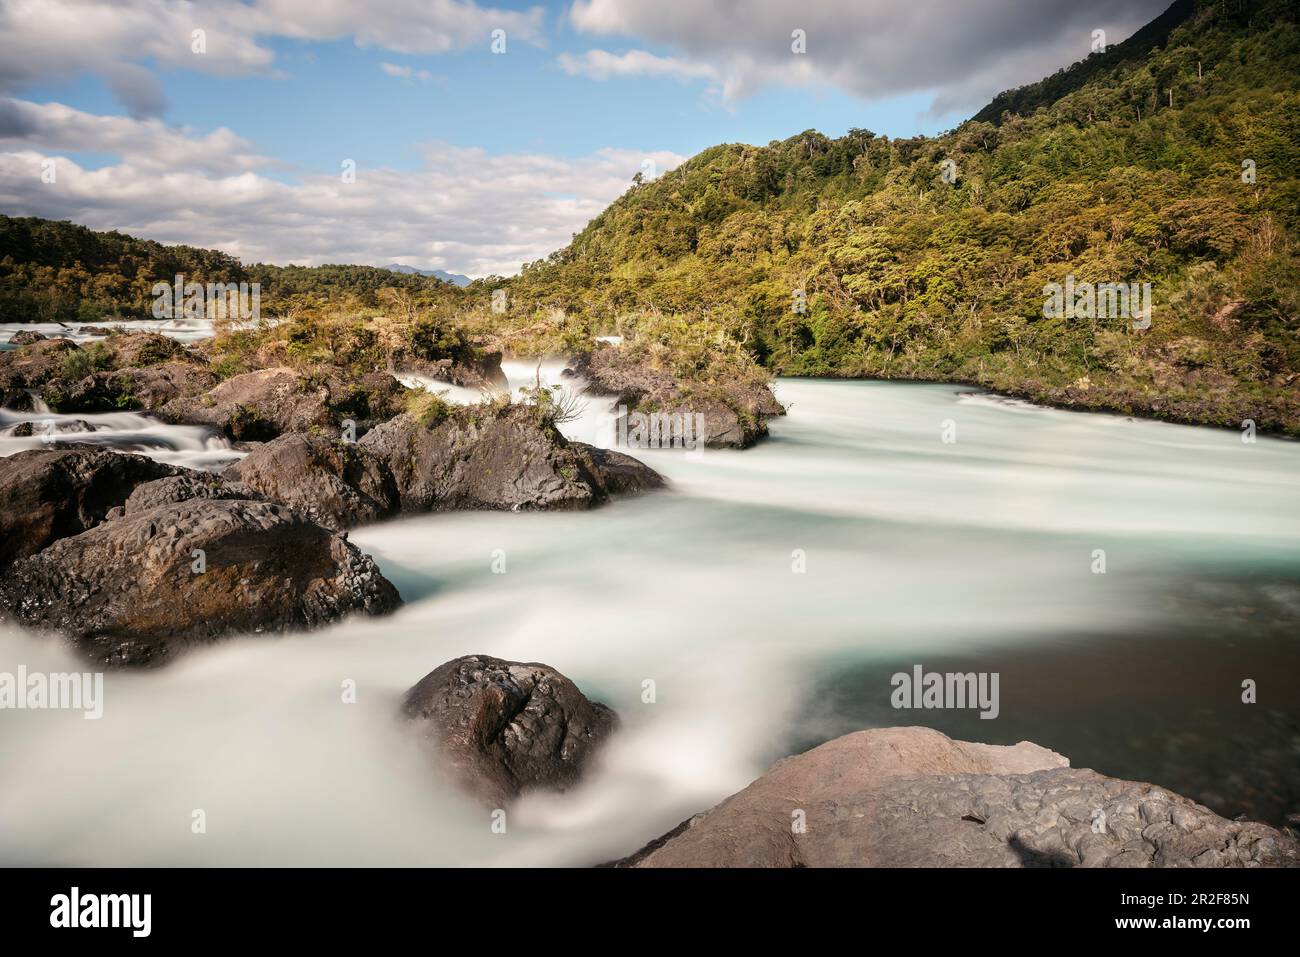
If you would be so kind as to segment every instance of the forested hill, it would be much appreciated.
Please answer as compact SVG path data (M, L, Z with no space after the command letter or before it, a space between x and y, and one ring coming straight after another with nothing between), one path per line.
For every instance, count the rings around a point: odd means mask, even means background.
M432 276L398 273L386 268L354 265L295 266L243 265L238 258L216 250L182 245L167 245L113 231L96 231L70 222L0 215L0 321L97 322L102 320L148 318L154 298L152 288L156 282L172 282L178 273L195 282L257 282L272 304L295 296L312 298L354 296L373 302L375 292L388 286L441 297L453 287Z
M1036 105L1032 113L1008 112L996 123L975 119L938 138L889 139L858 128L835 140L811 130L767 146L724 145L707 150L654 181L634 186L562 249L512 280L512 313L530 321L560 313L599 332L649 313L673 315L683 328L706 324L734 335L775 371L794 374L932 378L971 381L1053 402L1233 425L1248 417L1262 426L1300 432L1297 237L1300 208L1300 39L1294 2L1199 2L1175 7L1116 54L997 99L1007 106ZM1150 329L1134 329L1128 319L1043 318L1044 288L1073 276L1077 282L1151 283L1155 306Z
M1023 115L1051 105L1063 96L1078 89L1091 80L1122 65L1139 65L1154 49L1165 45L1173 31L1191 17L1197 10L1196 0L1177 0L1159 16L1120 43L1112 45L1103 45L1105 49L1095 50L1085 59L1077 62L1038 82L1001 93L989 104L973 116L972 120L999 124L1006 113Z

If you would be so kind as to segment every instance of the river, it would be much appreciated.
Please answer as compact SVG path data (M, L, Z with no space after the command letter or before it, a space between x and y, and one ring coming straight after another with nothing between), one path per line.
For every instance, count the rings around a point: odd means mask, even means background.
M187 656L159 673L110 673L101 721L66 712L5 712L0 724L0 861L10 863L274 865L589 864L623 855L745 785L779 757L859 727L924 723L959 737L996 743L1030 739L1107 774L1157 782L1231 815L1243 813L1277 824L1300 802L1300 443L1216 430L1038 408L951 385L780 379L776 390L791 411L751 450L636 453L671 480L671 490L581 513L459 513L410 518L353 531L350 539L374 556L408 603L392 618L350 621L313 635L232 640ZM531 796L510 809L505 834L494 833L488 813L447 790L396 713L403 691L443 661L471 651L553 665L620 713L624 724L585 783L565 796ZM1000 714L892 708L890 675L913 669L999 673ZM0 670L78 671L80 664L59 645L0 630ZM153 444L157 427L118 418L115 427L161 455L202 467L233 453L187 432ZM610 424L597 404L564 428L574 437L609 442ZM1242 703L1242 681L1257 681L1258 703ZM343 702L342 685L356 682L357 703ZM515 365L512 385L532 375Z

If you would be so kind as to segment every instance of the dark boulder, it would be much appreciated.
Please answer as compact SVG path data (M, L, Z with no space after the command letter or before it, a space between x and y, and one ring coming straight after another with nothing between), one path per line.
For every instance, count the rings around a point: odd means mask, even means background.
M27 345L44 340L48 337L34 330L21 330L12 334L8 341L12 346L20 346Z
M403 706L404 716L418 723L459 785L496 808L532 789L565 790L577 783L590 760L617 725L617 715L606 706L589 701L569 679L545 664L511 662L483 655L471 655L452 660L435 669L408 692Z
M590 477L596 490L603 496L634 494L665 488L666 482L661 475L637 459L620 452L578 442L569 443L584 465L584 473Z
M290 433L259 446L245 458L226 469L222 478L239 483L271 499L302 510L315 521L329 528L343 529L380 520L396 513L400 503L397 486L386 464L368 449L357 445L299 433Z
M0 458L0 569L21 558L32 555L59 539L78 534L102 522L109 510L124 503L136 486L184 471L138 455L80 447L63 449L33 449Z
M359 444L386 462L396 481L403 512L463 509L508 509L512 510L583 509L602 502L614 491L656 487L657 474L629 457L592 454L586 446L568 442L554 426L541 421L532 406L489 403L458 408L429 427L407 413L380 425L364 436ZM639 466L641 477L635 481L631 477Z
M209 499L194 499L126 515L64 540L12 565L0 583L0 604L7 618L26 627L61 634L88 657L103 666L159 665L191 645L209 642L234 633L277 632L322 626L352 613L383 614L398 608L400 597L370 559L339 535L312 523L299 512L274 503Z

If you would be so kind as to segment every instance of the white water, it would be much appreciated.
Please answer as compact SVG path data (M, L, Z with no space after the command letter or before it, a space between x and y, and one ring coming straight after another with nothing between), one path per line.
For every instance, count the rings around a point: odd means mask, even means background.
M33 331L50 338L67 338L79 343L99 341L107 337L95 330L100 329L155 332L188 344L212 337L215 329L214 321L194 318L165 320L107 320L90 323L0 323L0 348L11 345L9 341L14 334L23 331ZM254 323L231 322L231 328L250 328Z
M744 785L810 733L807 711L823 676L877 660L970 653L1009 673L1023 656L1069 647L1080 628L1126 649L1138 634L1195 627L1194 614L1168 599L1185 581L1246 568L1256 576L1300 577L1300 445L1267 438L1246 446L1236 433L1038 409L941 386L792 380L779 383L789 416L772 424L772 438L746 452L637 452L671 480L671 491L576 514L461 513L423 517L357 530L351 536L399 587L408 605L389 619L355 620L310 636L231 640L183 659L160 673L108 675L103 720L56 712L0 712L0 862L120 864L587 864L623 854ZM470 651L552 664L620 712L624 724L586 785L562 797L533 797L511 810L507 835L492 834L488 813L446 790L395 713L404 690L441 662ZM79 664L55 643L0 631L0 670L73 671ZM1076 719L1057 710L1049 688L1033 714L1017 714L1013 688L1004 688L1004 721L1022 720L1050 747L1054 728ZM1127 692L1106 682L1086 689L1091 706L1123 715ZM573 437L599 438L603 399L566 428ZM532 380L533 368L509 367L512 388ZM890 689L882 682L859 693L884 705ZM207 834L190 833L193 810L206 811ZM357 681L358 704L340 701L345 679ZM1093 550L1106 550L1107 574L1092 574ZM505 549L507 573L492 574L493 550ZM945 419L957 423L956 444L939 440ZM795 549L806 554L806 574L791 573ZM641 703L645 680L656 682L657 702ZM1228 670L1229 698L1239 672Z
M57 441L103 446L144 455L167 464L206 470L219 470L247 454L233 449L227 440L208 427L187 425L169 425L147 415L130 412L64 414L52 413L38 400L36 411L26 413L0 408L0 457L29 449L45 447ZM16 436L15 431L28 422L32 427L30 436Z

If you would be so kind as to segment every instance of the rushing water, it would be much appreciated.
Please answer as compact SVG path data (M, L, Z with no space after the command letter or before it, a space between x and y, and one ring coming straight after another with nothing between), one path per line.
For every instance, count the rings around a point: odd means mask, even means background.
M745 452L637 452L672 481L672 490L582 513L458 513L405 519L352 532L400 589L408 605L389 619L354 620L312 635L232 640L188 656L159 673L108 675L103 719L58 712L0 712L0 861L114 864L587 864L622 855L749 782L779 756L862 726L923 723L969 739L1003 743L1028 738L1106 773L1154 781L1215 806L1275 821L1300 808L1300 444L1264 438L1246 445L1237 433L1035 408L949 386L790 380L777 386L790 411L765 442ZM510 810L507 834L493 834L488 813L447 790L395 713L403 691L441 662L470 651L552 664L620 712L624 724L583 786L564 796L533 796ZM891 709L889 676L919 663L927 669L999 672L1001 715ZM79 664L55 643L0 632L0 670L72 671ZM609 443L601 402L566 427L573 437ZM1241 681L1257 680L1259 703L1241 704ZM531 368L509 367L513 386L533 378ZM355 680L358 703L343 704L341 685ZM207 833L191 833L194 810L206 812ZM492 573L495 549L506 553L506 573ZM1106 573L1094 574L1097 549L1105 551Z

